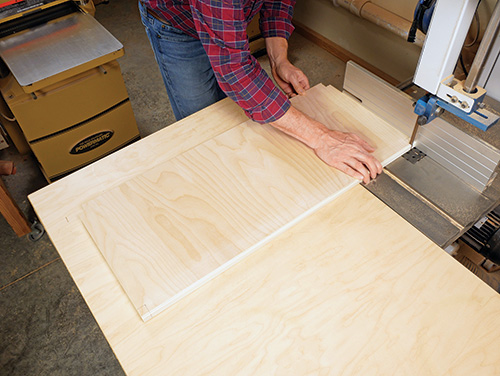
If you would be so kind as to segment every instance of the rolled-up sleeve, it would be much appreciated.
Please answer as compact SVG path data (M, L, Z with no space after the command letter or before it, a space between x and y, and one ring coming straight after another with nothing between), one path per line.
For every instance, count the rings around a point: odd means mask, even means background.
M242 1L230 0L203 0L199 1L189 0L196 30L209 58L219 84L222 90L241 107L252 120L261 123L268 123L276 120L283 116L290 106L289 99L274 83L250 53L246 29L247 24L246 15L248 11ZM260 9L268 15L264 21L266 30L269 34L278 33L277 29L282 26L282 21L277 20L283 15L282 5L271 6L271 3L288 3L286 2L270 1L266 8ZM288 36L293 28L286 27L281 33Z
M273 37L281 37L287 39L287 41L294 29L292 22L293 11L295 3L295 1L264 1L263 5L260 12L260 26L261 32L264 38Z

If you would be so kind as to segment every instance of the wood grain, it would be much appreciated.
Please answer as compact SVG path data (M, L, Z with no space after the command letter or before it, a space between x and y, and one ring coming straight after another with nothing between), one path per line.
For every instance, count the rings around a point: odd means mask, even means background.
M79 224L80 239L58 236L77 282L127 375L288 375L468 375L488 376L500 373L497 349L500 344L498 316L500 312L500 299L495 292L362 187L355 187L325 206L207 284L186 297L154 319L144 323L139 317L88 236L83 236L84 228ZM70 245L78 247L70 252Z
M378 200L360 187L355 187L271 242L245 260L183 300L172 309L146 324L151 341L162 342L162 356L154 359L145 374L158 374L167 370L169 374L196 375L371 375L492 375L500 372L500 364L494 348L500 343L497 318L500 313L500 299L495 293ZM130 345L123 357L133 356L145 367L141 357L153 358L144 350L135 355ZM162 330L159 319L164 319L173 325ZM164 335L159 341L156 330Z
M224 100L179 124L167 128L31 195L30 200L115 354L128 375L268 375L468 375L488 376L500 373L497 350L500 345L499 298L497 294L385 205L359 186L354 188L262 247L258 251L185 298L153 320L143 322L78 217L81 204L101 191L117 186L149 167L171 158L173 152L190 147L221 127L233 128L245 117L234 103ZM207 128L199 128L200 118L207 121ZM218 116L224 116L224 124L216 120Z
M79 221L78 217L82 211L81 205L109 188L115 187L150 168L154 167L243 122L247 119L243 111L233 102L227 98L207 108L171 125L165 127L154 134L140 140L127 147L125 152L121 149L102 159L103 162L98 161L79 170L77 174L72 174L30 195L30 199L39 203L37 208L47 214L46 221ZM55 196L59 197L61 205L57 207L51 206L51 199ZM69 194L68 187L73 191ZM203 122L203 127L197 126Z
M147 320L247 256L275 236L356 184L355 180L325 164L306 146L270 127L248 121L227 131L103 194L84 205L83 222L143 319ZM305 96L294 99L294 105L333 128L356 132L378 147L377 157L386 162L404 153L409 147L406 138L392 127L363 108L355 101L336 90L330 90L319 84ZM371 124L369 129L362 124Z

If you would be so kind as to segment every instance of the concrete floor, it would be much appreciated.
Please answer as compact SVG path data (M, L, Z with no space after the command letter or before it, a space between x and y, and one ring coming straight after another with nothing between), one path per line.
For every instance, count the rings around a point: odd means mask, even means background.
M17 238L4 219L0 217L0 375L122 375L123 371L63 263L46 235L37 242L31 242L27 237ZM119 60L141 136L145 137L172 123L174 119L163 84L162 80L140 20L136 0L111 0L109 4L98 5L96 17L125 47L126 55ZM341 88L345 66L341 61L294 33L290 41L290 59L307 74L312 85L320 82ZM14 160L18 169L18 175L3 178L6 184L24 213L32 220L36 217L27 199L27 195L43 187L46 183L32 156L21 156L11 147L0 152L0 160ZM267 57L263 57L259 59L268 71Z

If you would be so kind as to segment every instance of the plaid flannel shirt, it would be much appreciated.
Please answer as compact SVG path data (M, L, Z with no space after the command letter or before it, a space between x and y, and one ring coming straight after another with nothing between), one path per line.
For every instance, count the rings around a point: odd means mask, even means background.
M173 26L196 38L200 39L207 53L221 89L241 107L250 118L259 123L273 122L283 116L290 106L289 99L273 82L251 54L246 29L248 24L256 14L260 11L260 27L263 37L282 37L288 39L293 30L291 22L295 0L276 1L269 0L144 0L145 5Z

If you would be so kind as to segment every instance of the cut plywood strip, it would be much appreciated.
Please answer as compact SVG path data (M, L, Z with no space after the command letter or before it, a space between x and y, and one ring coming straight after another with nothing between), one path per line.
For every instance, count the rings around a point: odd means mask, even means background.
M399 156L393 152L392 148L405 147L405 143L409 142L409 136L391 126L382 132L380 124L388 124L384 119L378 116L364 106L359 105L359 102L348 95L339 95L339 91L332 86L321 86L323 95L311 98L306 96L296 107L307 113L312 117L333 129L354 133L366 140L373 146L377 148L375 155L385 166Z
M413 101L411 97L402 91L350 60L346 65L346 69L343 89L361 101L363 106L387 121L409 137L411 136L417 117L413 110Z
M357 184L355 180L328 166L315 156L309 148L269 126L263 126L249 121L227 131L136 177L112 189L83 205L83 222L143 320L147 320L247 256L277 235L334 199L344 191ZM385 162L404 153L409 146L404 136L382 120L372 115L355 101L340 92L334 92L320 85L310 90L306 96L294 98L295 105L329 126L368 135L368 140L377 146L376 157ZM363 122L369 122L371 130L364 126Z

